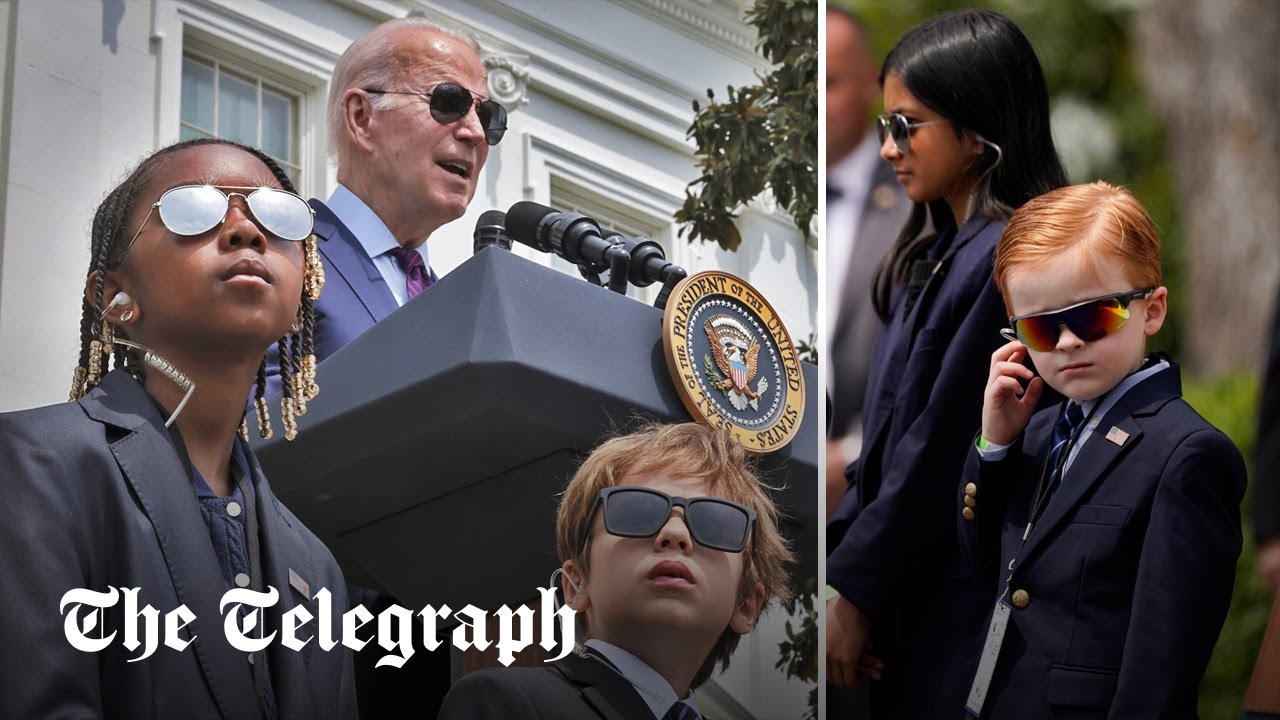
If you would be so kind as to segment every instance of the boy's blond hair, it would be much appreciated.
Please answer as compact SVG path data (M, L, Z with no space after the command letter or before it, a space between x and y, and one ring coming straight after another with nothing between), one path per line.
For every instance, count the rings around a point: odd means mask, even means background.
M1096 274L1098 262L1104 258L1120 263L1127 279L1134 284L1134 289L1159 287L1161 283L1160 241L1157 227L1141 204L1126 189L1101 181L1059 188L1027 201L1009 219L996 249L994 264L994 278L1009 313L1013 315L1008 288L1009 277L1019 269L1039 267L1071 250L1077 250L1081 264Z
M741 446L727 432L692 423L669 425L651 424L636 432L610 439L599 446L577 471L561 496L556 522L557 549L561 562L573 560L588 574L588 544L591 534L590 513L600 490L649 474L694 479L706 482L708 495L730 500L755 510L758 515L752 535L743 551L743 573L736 597L740 602L757 582L765 588L764 608L772 599L789 600L792 594L786 567L794 558L777 527L778 511L765 485L758 479ZM727 626L691 683L695 688L711 676L717 661L724 670L740 636Z

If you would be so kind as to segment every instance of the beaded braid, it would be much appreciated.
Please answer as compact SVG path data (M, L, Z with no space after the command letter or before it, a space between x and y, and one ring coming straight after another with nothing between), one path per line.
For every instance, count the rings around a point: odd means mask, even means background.
M310 353L304 354L303 349L307 344L307 339L301 336L308 327L314 328L314 311L313 300L317 299L324 283L323 268L319 259L315 236L311 235L304 240L304 278L300 310L301 320L299 332L286 334L278 340L279 372L282 390L281 411L286 440L293 440L297 433L296 417L305 414L307 400L315 397L319 390L315 382L314 355ZM258 158L272 171L282 188L294 192L294 187L288 175L274 159L257 149L244 147L246 151ZM312 355L309 363L305 355ZM315 393L305 392L313 388Z
M155 170L165 158L181 150L205 144L220 144L238 148L254 156L270 169L282 188L294 193L296 189L288 175L274 159L257 149L220 138L199 138L168 145L141 161L127 178L109 193L97 209L92 226L89 275L96 273L93 290L94 306L82 300L81 347L69 399L78 399L100 382L102 376L113 368L123 368L141 382L143 378L142 363L133 349L104 346L102 339L104 321L98 309L103 307L104 273L119 266L129 251L126 225L130 211ZM283 389L282 410L287 439L292 440L297 434L295 415L305 414L305 400L314 398L320 392L316 382L314 348L314 305L325 280L313 234L304 241L304 279L301 303L301 333L288 333L277 341L281 359L280 374ZM261 436L267 440L272 434L265 399L266 355L258 370L254 402ZM295 396L302 399L300 413L295 404ZM294 349L292 358L285 352L289 345Z
M266 388L266 372L267 360L265 354L259 366L255 385L254 404L260 437L265 440L271 439L273 433L269 418L268 407L265 400Z
M282 424L284 428L286 440L293 440L297 435L296 414L294 395L294 373L290 356L288 350L288 335L280 337L277 344L282 388L281 410L282 414Z
M317 383L317 361L314 348L314 335L315 327L313 306L314 300L310 294L304 293L302 300L303 306L302 348L303 356L303 373L305 381L305 395L307 400L315 399L319 392L319 387ZM314 236L308 240L312 245L308 252L314 252ZM323 276L319 281L323 284Z

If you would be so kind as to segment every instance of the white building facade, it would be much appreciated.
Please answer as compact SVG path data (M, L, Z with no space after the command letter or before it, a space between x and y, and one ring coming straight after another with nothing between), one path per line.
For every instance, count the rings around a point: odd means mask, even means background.
M806 339L817 325L817 238L806 241L784 212L755 203L740 216L743 244L736 253L680 239L672 217L683 202L686 185L698 175L686 132L693 118L692 102L711 88L722 98L725 86L753 84L765 61L755 52L755 31L742 20L748 0L55 0L0 0L0 412L65 401L78 348L80 301L88 260L90 220L99 201L143 156L180 138L210 133L256 144L286 164L304 196L327 198L335 186L334 167L327 157L325 111L333 65L349 43L383 20L415 12L476 34L490 75L489 94L510 110L509 130L500 145L492 149L468 215L432 234L428 247L433 268L444 274L470 257L474 224L482 212L526 200L586 214L629 235L644 235L662 243L669 259L691 271L719 268L743 276L769 299L796 340ZM729 717L800 718L808 688L781 682L772 666L779 637L757 634L746 641L727 677L720 677L707 699ZM518 247L523 256L577 274L567 263ZM651 302L657 288L632 293Z

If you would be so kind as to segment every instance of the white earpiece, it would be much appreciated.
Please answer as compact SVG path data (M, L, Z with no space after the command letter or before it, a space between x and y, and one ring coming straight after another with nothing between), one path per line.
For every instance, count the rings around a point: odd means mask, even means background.
M130 295L122 291L117 293L103 311L103 314L105 314L118 305L132 303L133 301Z

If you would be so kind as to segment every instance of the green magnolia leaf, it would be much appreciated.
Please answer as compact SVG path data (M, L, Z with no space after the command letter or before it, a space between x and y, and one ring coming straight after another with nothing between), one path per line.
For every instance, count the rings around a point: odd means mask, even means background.
M701 174L687 189L685 202L675 215L682 237L687 233L690 241L715 241L723 250L737 250L743 239L734 221L737 210L768 189L791 216L806 239L817 208L817 27L818 9L816 0L757 0L744 17L757 30L757 48L773 68L768 74L757 74L759 85L726 88L726 102L716 103L712 89L708 88L706 107L694 100L695 117L686 135L697 147L695 158Z

